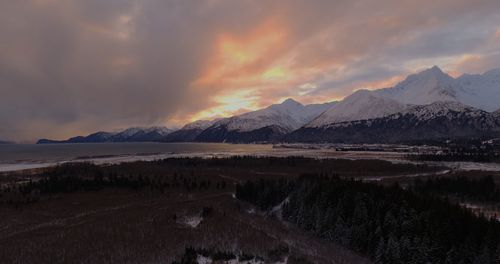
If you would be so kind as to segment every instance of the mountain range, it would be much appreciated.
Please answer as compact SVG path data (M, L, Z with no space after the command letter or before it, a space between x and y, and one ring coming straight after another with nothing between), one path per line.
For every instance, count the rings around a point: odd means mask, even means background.
M359 90L338 102L304 105L292 99L255 111L216 120L201 120L188 124L176 131L164 127L132 128L117 133L99 132L83 137L76 137L63 141L41 140L37 143L127 142L138 141L186 142L221 142L242 143L265 142L334 142L357 143L388 143L419 142L465 138L491 138L500 137L500 69L491 70L482 74L465 74L455 79L435 66L412 75L393 87L371 90Z
M129 128L119 132L114 133L110 132L105 132L101 131L99 132L93 133L87 136L79 136L73 137L67 140L58 141L56 140L42 139L38 140L37 144L60 143L92 143L115 142L155 142L161 140L174 131L174 130L164 127L155 126L153 127L144 127L146 128L137 127Z

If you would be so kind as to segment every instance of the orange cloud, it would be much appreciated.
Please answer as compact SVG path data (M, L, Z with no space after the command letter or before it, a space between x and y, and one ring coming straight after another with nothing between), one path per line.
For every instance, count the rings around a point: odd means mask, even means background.
M391 87L402 81L406 78L406 75L398 75L386 79L374 81L375 82L368 82L362 83L358 86L363 88L364 89L373 90L382 88Z
M197 113L190 117L190 122L202 119L212 119L216 118L225 117L239 113L255 110L259 108L259 106L256 102L258 101L258 97L254 96L251 91L242 91L238 91L223 95L217 96L211 100L215 101L216 106L202 111Z
M271 18L244 34L239 35L226 33L220 33L215 42L212 56L208 60L201 76L192 83L194 90L201 94L205 94L210 97L211 107L193 115L189 119L193 120L228 116L241 111L241 109L254 110L261 106L260 98L258 90L264 87L269 88L274 84L288 80L292 76L285 65L276 64L277 59L288 44L288 32L285 22L279 18Z
M217 39L215 45L214 53L212 57L208 62L205 70L200 77L194 82L194 86L205 87L210 85L247 82L258 79L261 70L269 62L269 58L274 58L274 54L285 46L287 35L287 31L282 21L276 18L266 21L247 34L242 36L225 33L221 33Z
M286 21L280 18L272 17L244 34L239 35L224 33L220 33L214 44L213 54L207 62L202 74L191 84L198 94L204 94L210 98L211 105L207 108L188 117L190 120L229 116L241 112L241 109L254 110L280 101L288 97L302 96L315 89L315 87L303 85L328 71L342 66L343 57L335 60L320 58L306 62L298 61L300 53L305 50L314 52L316 41L312 43L299 41L302 45L294 45L297 41L287 27Z
M483 71L485 67L484 63L484 59L481 55L473 54L467 54L460 56L452 65L452 73L455 77L461 73L459 72L478 73Z

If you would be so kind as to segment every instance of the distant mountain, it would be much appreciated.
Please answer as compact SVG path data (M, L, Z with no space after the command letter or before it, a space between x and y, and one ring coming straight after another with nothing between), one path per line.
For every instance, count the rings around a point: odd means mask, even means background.
M13 142L9 141L0 140L0 144L15 144Z
M225 125L221 125L203 131L200 135L196 137L195 141L202 142L216 142L239 143L254 143L275 142L279 141L290 131L286 130L279 126L275 125L271 125L247 131L231 130Z
M500 69L491 70L481 74L466 74L454 79L436 66L411 75L393 87L374 90L359 90L339 102L320 104L303 105L292 98L262 109L226 118L210 121L202 120L191 123L176 131L161 127L141 128L131 128L118 133L98 132L84 137L80 136L63 141L42 140L38 143L48 143L123 142L159 141L164 142L226 142L241 143L291 141L312 142L405 142L432 139L470 137L484 137L497 134L497 123L500 118Z
M187 124L180 129L169 134L160 141L166 142L191 142L195 141L198 136L206 129L219 120L200 120Z
M134 128L130 128L114 135L109 139L113 142L144 142L159 141L174 131L174 130L164 127L159 127L155 127L143 128L138 127Z
M110 138L114 135L114 133L104 132L100 131L100 132L93 133L87 136L78 136L70 138L67 140L59 140L41 139L37 141L37 144L42 144L63 143L93 143L108 142Z
M494 114L456 102L437 102L427 105L413 106L401 112L378 118L363 120L340 122L320 127L303 127L286 136L285 141L300 142L324 142L347 143L411 143L450 139L473 138L494 138L500 136L500 118Z
M303 126L334 105L335 103L304 105L292 99L288 99L280 104L275 104L263 109L228 118L223 119L216 122L211 126L204 130L196 137L195 141L210 142L236 142L240 143L255 142L265 142L274 141L280 138L284 135Z
M151 142L158 141L174 131L165 127L146 127L148 128L133 127L117 133L103 132L99 132L93 133L87 136L81 136L73 137L67 140L62 140L60 141L56 140L42 139L38 140L37 144L62 143L93 143L116 142Z

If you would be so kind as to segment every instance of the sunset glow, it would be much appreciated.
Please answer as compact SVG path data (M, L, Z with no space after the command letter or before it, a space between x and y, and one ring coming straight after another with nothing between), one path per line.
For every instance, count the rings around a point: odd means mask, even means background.
M259 105L256 104L259 98L251 95L251 91L238 91L226 95L218 96L213 99L215 104L217 104L217 106L200 112L191 117L190 122L198 120L204 120L225 117L231 116L235 113L240 112L245 112L259 109Z
M204 86L217 85L224 85L248 83L259 81L259 77L265 69L261 69L269 62L265 60L269 57L272 57L272 53L279 51L284 45L287 35L286 30L282 24L275 19L272 19L263 23L244 35L234 35L226 33L221 33L216 41L213 57L209 59L205 71L199 79L194 82L195 86L203 88Z

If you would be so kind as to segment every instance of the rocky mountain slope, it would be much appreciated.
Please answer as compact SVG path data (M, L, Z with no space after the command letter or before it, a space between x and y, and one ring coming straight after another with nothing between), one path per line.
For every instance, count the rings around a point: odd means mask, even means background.
M205 142L236 142L240 143L255 142L266 142L279 140L283 136L288 133L297 129L306 124L335 104L335 103L304 105L292 99L288 99L280 104L275 104L263 109L228 118L223 119L216 122L198 135L195 140Z
M373 119L340 122L320 127L303 127L286 136L285 141L298 142L324 142L347 143L417 143L467 138L494 138L500 136L500 118L492 113L455 102L437 102L430 104L411 107L401 112L387 116Z

